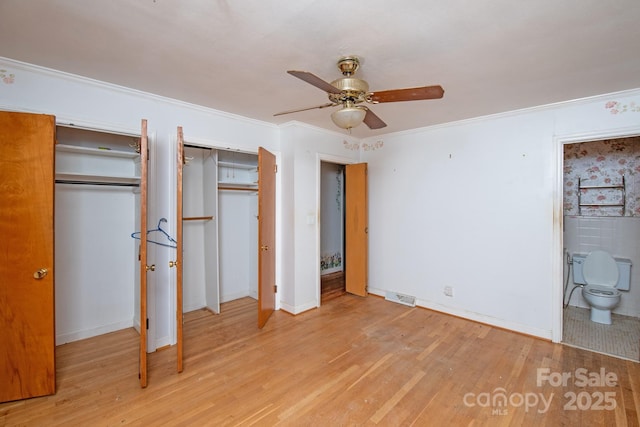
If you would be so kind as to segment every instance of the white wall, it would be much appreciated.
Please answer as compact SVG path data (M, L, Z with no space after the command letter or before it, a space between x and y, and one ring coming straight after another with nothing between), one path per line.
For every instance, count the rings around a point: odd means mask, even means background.
M148 118L152 136L151 224L164 215L174 233L175 128L182 124L186 140L216 141L217 146L256 152L258 145L277 152L279 160L277 257L278 297L282 308L295 314L319 305L319 267L320 237L318 232L320 159L345 159L346 164L360 159L369 163L369 192L370 290L376 293L392 290L416 296L420 305L550 339L561 327L562 271L562 143L640 131L640 90L487 117L357 141L342 133L325 131L297 123L275 126L167 99L1 59L0 66L16 76L13 84L3 86L0 108L55 114L59 119L130 131L139 128L140 118ZM169 267L155 272L152 285L150 348L170 343L174 309ZM161 250L151 262L167 267L171 253ZM630 107L615 114L607 106L613 101ZM445 297L443 286L453 286L454 297Z
M362 146L363 160L369 163L369 185L370 291L380 294L390 290L416 296L419 305L526 333L558 340L556 333L561 324L562 244L562 141L602 134L628 133L639 124L640 109L614 115L606 106L611 99L629 105L640 105L640 90L572 102L492 116L364 140ZM453 287L454 297L447 297L443 291L445 286Z
M134 318L134 298L135 264L138 244L129 236L135 230L135 195L130 187L120 187L56 184L55 195L55 261L56 345L133 326Z
M256 193L237 191L220 191L218 202L220 290L221 303L247 296L257 298L257 248L258 244L257 221L258 198Z
M352 163L357 161L360 153L352 148L358 143L346 134L324 131L301 124L294 123L282 126L281 133L282 166L280 179L282 180L282 232L280 244L282 248L281 279L284 290L280 300L282 309L295 314L320 306L320 264L320 236L319 232L321 159L338 163Z
M214 141L220 146L256 152L260 145L272 151L278 150L278 129L273 125L153 95L15 61L0 57L0 67L15 76L12 84L3 84L0 88L0 109L50 114L55 115L58 123L71 123L96 129L133 133L140 132L140 123L143 118L148 120L151 148L150 153L149 224L156 224L161 216L169 219L168 232L175 236L175 143L177 126L183 126L186 140L201 140ZM168 267L169 260L174 260L175 250L159 247L147 262L157 265L156 271L148 274L149 284L148 312L150 323L148 348L152 351L156 348L175 342L175 299L173 281L176 273Z

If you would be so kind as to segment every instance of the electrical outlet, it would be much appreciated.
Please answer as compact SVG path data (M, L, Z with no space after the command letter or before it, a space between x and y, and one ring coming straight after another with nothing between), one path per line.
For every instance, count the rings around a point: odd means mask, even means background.
M449 286L446 286L444 289L444 294L449 297L453 297L453 287Z

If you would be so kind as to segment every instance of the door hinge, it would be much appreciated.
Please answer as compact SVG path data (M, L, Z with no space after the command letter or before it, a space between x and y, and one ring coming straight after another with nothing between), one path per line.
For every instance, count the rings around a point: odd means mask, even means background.
M278 288L277 285L274 285L274 293L277 293Z
M146 328L148 331L149 327L149 320L147 317L146 322Z
M278 168L276 163L274 166L274 173L277 173L278 172Z

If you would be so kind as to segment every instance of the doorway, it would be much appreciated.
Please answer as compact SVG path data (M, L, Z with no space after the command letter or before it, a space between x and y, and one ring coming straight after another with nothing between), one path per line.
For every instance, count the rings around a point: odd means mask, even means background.
M640 360L640 281L637 274L632 273L630 289L622 292L621 301L612 311L612 325L606 325L590 321L590 308L582 296L580 284L574 281L575 255L584 255L593 250L600 249L609 252L612 256L631 260L631 264L640 266L640 248L637 243L640 239L640 184L637 172L640 168L640 136L611 135L598 138L567 141L562 144L562 250L562 343L634 361Z
M345 240L344 235L345 222L344 207L344 165L321 161L320 166L320 284L320 299L322 304L345 293L345 280L344 257Z
M335 166L326 166L330 171L327 175L327 181L336 180L338 169L330 169L340 167L342 172L342 181L339 200L341 213L334 216L341 219L334 221L336 225L324 228L341 228L341 232L336 234L340 243L333 248L342 248L341 262L344 279L344 292L365 297L367 293L368 279L368 239L367 164L343 162L339 159L319 156L317 166L318 197L317 202L318 212L322 212L321 189L321 172L323 163L331 163ZM317 271L317 307L321 305L321 255L322 218L319 219L321 223L317 230L317 254L318 258ZM331 200L331 204L337 212L336 192L337 187L333 183L326 199ZM334 284L342 292L341 280L338 285ZM334 261L334 269L341 270Z

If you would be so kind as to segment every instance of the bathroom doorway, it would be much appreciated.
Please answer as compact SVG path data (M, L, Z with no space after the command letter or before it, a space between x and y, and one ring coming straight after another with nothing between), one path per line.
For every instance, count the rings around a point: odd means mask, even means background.
M568 142L562 145L562 201L563 227L562 231L563 257L562 340L564 344L635 361L640 361L640 251L640 136L626 135ZM583 297L579 284L574 283L574 254L587 254L596 249L605 250L614 257L630 259L632 264L630 290L622 292L621 301L612 311L612 325L607 325L590 321L590 309Z

